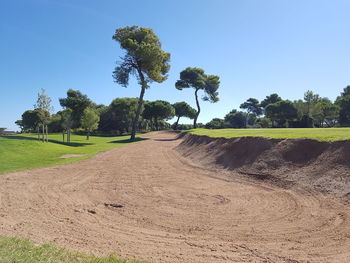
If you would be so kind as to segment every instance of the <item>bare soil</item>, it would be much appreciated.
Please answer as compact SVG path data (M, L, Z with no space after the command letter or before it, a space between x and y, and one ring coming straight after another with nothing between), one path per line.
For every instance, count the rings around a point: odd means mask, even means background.
M194 153L188 153L189 159L173 149L187 138L176 140L177 135L170 133L155 133L147 135L149 139L101 153L90 159L70 164L7 174L0 176L0 235L24 237L39 242L47 242L71 249L102 255L114 253L123 257L160 262L350 262L350 207L331 194L326 195L303 183L280 185L239 173L237 168L223 167L210 162L210 155L201 155L208 161L194 160ZM200 145L193 143L199 152ZM308 176L298 171L299 176ZM187 147L182 144L182 152Z

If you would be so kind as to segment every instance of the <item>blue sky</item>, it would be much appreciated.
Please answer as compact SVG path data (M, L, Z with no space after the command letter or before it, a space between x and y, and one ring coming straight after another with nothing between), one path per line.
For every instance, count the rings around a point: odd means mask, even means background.
M206 122L215 117L222 117L249 97L254 97L260 100L274 91L284 98L293 100L303 97L303 93L308 89L334 100L346 85L350 84L350 48L349 19L350 1L346 0L263 0L150 0L146 1L90 0L0 0L0 92L0 126L18 130L14 123L25 110L33 108L39 90L43 87L52 99L55 112L61 109L57 99L65 96L68 89L77 89L86 94L97 103L108 104L116 97L138 97L140 88L134 80L127 89L113 83L112 74L116 59L124 54L112 37L116 28L131 25L136 25L153 28L160 39L165 50L171 53L171 67L168 80L160 84L152 84L151 89L147 90L145 98L149 100L163 99L171 102L186 101L195 107L193 90L177 91L174 86L180 71L189 66L201 67L209 74L219 75L221 79L219 102L214 104L203 102L199 122Z

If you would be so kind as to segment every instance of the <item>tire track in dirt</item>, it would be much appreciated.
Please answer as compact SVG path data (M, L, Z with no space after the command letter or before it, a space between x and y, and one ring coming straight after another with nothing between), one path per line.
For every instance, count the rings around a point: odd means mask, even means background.
M90 159L66 165L6 174L0 177L0 235L25 237L40 242L50 242L63 247L98 254L115 253L124 257L142 259L158 262L346 262L350 256L350 208L335 199L310 190L293 187L286 189L271 185L220 169L203 169L177 153L173 149L181 140L174 140L176 135L169 133L154 133L146 136L150 139L102 153Z

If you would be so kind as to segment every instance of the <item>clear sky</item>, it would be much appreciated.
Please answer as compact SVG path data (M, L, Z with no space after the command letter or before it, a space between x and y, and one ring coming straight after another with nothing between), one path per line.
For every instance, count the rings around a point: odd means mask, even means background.
M68 89L77 89L86 94L97 103L108 104L116 97L138 97L140 88L134 80L127 89L113 83L112 74L116 59L124 54L112 37L116 28L131 25L136 25L153 28L160 39L165 50L171 53L171 67L168 80L161 84L155 84L146 92L145 99L151 100L162 99L172 102L186 101L195 107L193 90L177 91L174 86L180 71L189 66L201 67L209 74L219 75L221 79L219 93L220 101L214 104L203 102L199 122L206 122L215 117L222 117L249 97L254 97L260 100L274 91L285 99L301 99L305 91L309 89L333 100L350 81L350 37L349 0L193 0L102 0L0 0L0 126L18 130L14 123L25 110L32 109L39 90L43 87L52 99L55 112L61 109L57 99L65 96Z

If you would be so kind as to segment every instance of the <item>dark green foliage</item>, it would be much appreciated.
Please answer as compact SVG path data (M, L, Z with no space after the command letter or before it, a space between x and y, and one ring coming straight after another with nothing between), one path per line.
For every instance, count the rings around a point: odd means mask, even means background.
M56 113L58 114L54 114L52 115L49 123L48 126L50 132L61 132L63 130L62 125L62 117L61 112Z
M156 100L158 101L146 102L144 105L144 110L142 114L143 118L149 120L151 123L152 128L154 129L153 125L157 129L155 130L159 130L159 121L162 120L168 120L174 117L175 113L175 109L174 108L169 102L161 100Z
M257 118L255 122L256 128L268 128L272 126L272 124L270 119L265 117L261 117L263 118Z
M224 120L228 123L230 128L245 128L247 123L247 114L243 112L239 112L235 110L233 110L225 116Z
M38 126L41 121L40 118L40 114L39 110L26 110L22 115L22 126L24 131L27 132L35 132Z
M339 124L342 126L350 126L350 95L345 95L347 96L342 96L337 98L336 103L339 107Z
M271 104L267 106L265 111L266 117L270 118L272 121L276 121L280 123L281 125L281 122L286 122L286 123L288 127L288 121L292 121L298 117L297 110L291 101L286 100L282 100L273 104Z
M149 88L149 83L154 81L160 83L167 79L167 74L170 68L169 59L170 61L170 53L164 52L161 47L161 42L155 34L152 29L135 26L118 28L112 38L117 41L126 52L126 53L122 60L114 70L113 75L115 82L125 87L128 86L130 74L133 74L137 79L141 87L141 90L138 102L138 106L135 112L135 116L133 120L131 135L131 140L134 140L139 120L142 110L144 93L146 88Z
M79 90L75 90L69 89L67 92L67 97L65 98L60 98L59 101L61 106L66 109L71 109L71 117L73 122L72 124L72 128L77 128L81 126L81 118L85 109L92 106L92 102L91 101L87 96L88 95L82 94Z
M337 97L335 104L338 106L339 112L339 118L338 120L340 125L343 126L350 126L350 86L346 86L341 94L341 96Z
M228 127L228 126L224 119L217 118L213 118L212 120L205 125L205 128L210 129L220 129Z
M84 111L81 121L81 125L84 130L86 131L87 135L87 140L89 140L89 136L91 132L92 132L98 128L98 124L100 119L99 115L95 112L95 110L90 108L86 108Z
M194 118L196 114L196 110L190 106L190 105L183 101L184 102L178 102L174 104L173 105L173 106L175 110L175 115L177 118L173 128L176 129L179 121L181 117L186 117L191 119L195 119Z
M327 128L328 127L332 127L335 126L336 123L339 115L339 106L329 101L330 102L324 101L319 102L320 112L321 127L325 126L322 124L325 124Z
M267 95L265 99L261 101L260 106L265 109L267 105L276 103L277 102L282 100L280 96L278 94L274 93L272 94L268 96Z
M138 106L138 98L118 98L113 100L111 104L106 108L101 108L101 113L99 126L99 130L106 132L112 132L121 134L126 132L130 132L132 127L132 123L135 116L136 110Z
M303 128L313 128L314 126L314 119L308 115L303 115L300 121L300 126L298 127Z
M179 130L189 130L193 128L193 125L191 124L178 124L176 129ZM175 122L172 126L173 129L175 129Z
M258 116L262 115L263 112L261 108L258 100L254 98L250 98L245 102L240 105L241 110L242 109L248 110L247 111L247 112L256 116Z
M199 68L194 68L188 67L180 73L180 79L176 82L175 87L179 90L186 88L191 88L195 89L195 98L197 107L197 111L194 120L194 128L198 127L197 126L197 120L200 113L200 106L198 98L198 91L203 90L205 95L203 98L204 101L216 102L219 100L218 95L218 89L220 84L220 80L218 76L212 75L206 75L203 69Z

